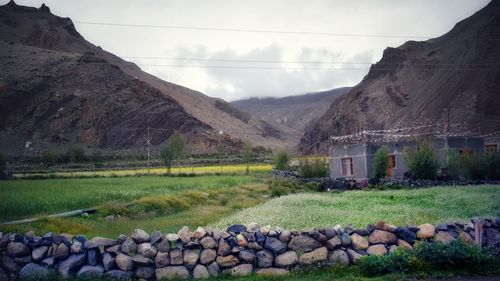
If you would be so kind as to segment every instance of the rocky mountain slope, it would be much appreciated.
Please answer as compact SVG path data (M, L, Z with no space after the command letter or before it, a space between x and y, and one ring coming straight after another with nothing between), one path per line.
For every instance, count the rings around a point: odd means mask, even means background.
M106 149L143 149L148 124L154 129L150 130L153 145L158 146L165 142L175 130L183 133L197 152L212 150L222 141L228 149L238 149L242 143L241 139L248 139L253 142L276 148L291 137L261 120L254 120L224 101L206 96L201 93L162 80L143 71L133 63L127 62L85 40L77 31L71 20L53 15L45 5L35 8L19 6L12 1L0 8L0 139L3 151L22 151L26 141L32 141L36 148L72 143L82 143L88 146Z
M263 98L252 98L231 102L231 104L240 109L249 113L250 115L258 117L283 131L287 132L295 138L294 144L297 144L307 128L316 122L327 110L330 104L341 95L349 91L350 87L344 87L321 92L304 94L304 95L282 97L282 98L267 97Z
M326 113L306 132L299 145L299 151L304 154L323 153L328 152L328 139L332 136L345 135L364 129L378 129L413 126L415 124L436 124L436 130L448 121L448 113L445 108L449 109L450 125L463 123L480 124L481 132L486 133L500 129L500 1L492 1L487 6L470 17L458 23L451 31L440 37L423 42L409 41L397 48L388 48L384 51L382 59L372 67L362 81L341 98L334 101Z

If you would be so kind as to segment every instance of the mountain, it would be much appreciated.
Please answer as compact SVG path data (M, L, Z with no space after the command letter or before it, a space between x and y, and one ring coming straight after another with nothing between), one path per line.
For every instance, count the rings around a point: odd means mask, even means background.
M368 73L361 82L340 98L335 100L324 115L305 134L301 140L298 150L303 154L327 153L328 149L328 139L332 136L346 135L362 130L410 127L416 124L435 124L435 130L442 130L443 124L450 124L458 126L462 123L480 124L481 133L486 133L500 129L500 1L492 1L487 6L468 18L456 24L452 30L440 37L421 42L409 41L398 47L385 49L381 60L371 67Z
M258 98L257 97L235 101L230 103L240 109L247 112L252 116L256 116L285 132L287 132L294 137L294 144L297 144L310 124L314 124L327 110L330 104L337 98L348 91L350 87L344 87L325 91L294 96L290 96L279 98L270 97Z
M124 60L85 40L78 32L70 19L53 15L48 7L43 5L39 8L20 6L12 1L0 8L0 140L4 151L24 151L25 141L31 141L38 151L49 146L59 146L71 143L82 143L90 147L105 149L137 150L144 147L148 123L153 146L159 147L176 131L181 132L192 147L196 147L197 152L213 151L220 142L229 150L241 149L243 139L276 148L291 137L262 120L254 119L222 100L209 97L187 88L164 81L143 71L133 63Z

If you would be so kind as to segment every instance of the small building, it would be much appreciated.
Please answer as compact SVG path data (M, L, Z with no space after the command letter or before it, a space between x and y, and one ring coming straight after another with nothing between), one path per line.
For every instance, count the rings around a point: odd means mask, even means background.
M405 150L415 147L417 143L415 138L382 138L368 139L364 136L353 143L338 142L340 137L332 141L329 152L330 156L330 176L333 178L351 178L359 180L373 178L373 162L375 153L380 147L385 146L388 150L388 157L389 167L386 174L390 177L402 177L408 170L404 157ZM435 136L427 138L431 143L436 153L439 163L443 169L446 165L448 156L450 151L456 151L461 158L466 155L473 155L483 153L485 149L485 143L484 138L475 136Z

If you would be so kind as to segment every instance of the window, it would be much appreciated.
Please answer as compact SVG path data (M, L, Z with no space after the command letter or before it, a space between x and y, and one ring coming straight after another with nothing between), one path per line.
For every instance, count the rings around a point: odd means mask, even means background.
M353 163L352 158L342 158L341 161L342 176L346 177L349 176L353 176Z
M459 151L460 167L463 168L466 161L470 160L473 155L473 151L470 149L460 149Z
M489 154L493 154L497 152L497 144L488 144L486 145L485 146L485 152Z
M396 166L396 160L395 155L388 155L387 162L388 160L388 167L387 165L386 175L390 177L394 176L393 175L393 168L397 167Z

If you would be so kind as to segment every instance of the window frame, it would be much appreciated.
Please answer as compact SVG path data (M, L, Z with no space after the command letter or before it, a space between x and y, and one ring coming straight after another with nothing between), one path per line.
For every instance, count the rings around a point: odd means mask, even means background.
M341 158L341 173L342 177L352 177L354 176L353 165L353 158L351 157L343 157L345 158ZM349 169L348 171L346 170L345 169L344 161L349 161Z

